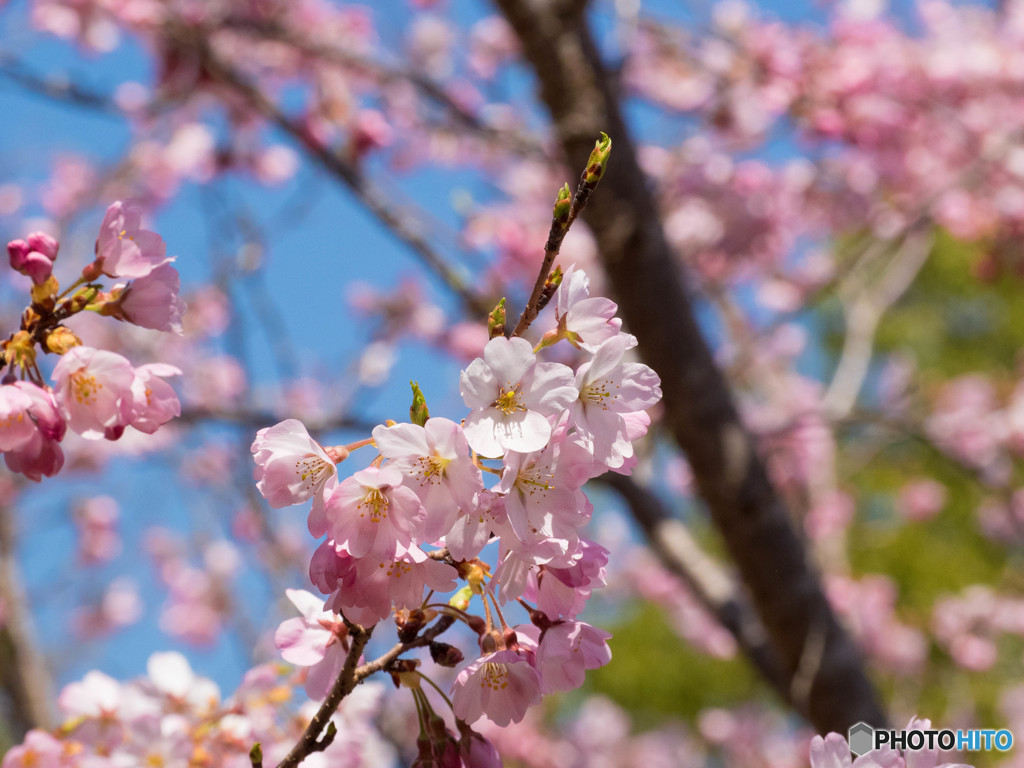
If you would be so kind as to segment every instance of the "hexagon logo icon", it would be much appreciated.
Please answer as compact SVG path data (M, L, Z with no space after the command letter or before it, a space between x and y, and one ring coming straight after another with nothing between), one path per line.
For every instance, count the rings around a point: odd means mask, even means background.
M874 729L869 725L863 722L858 722L849 728L848 733L848 742L852 753L857 756L864 755L872 749L874 741L873 737Z

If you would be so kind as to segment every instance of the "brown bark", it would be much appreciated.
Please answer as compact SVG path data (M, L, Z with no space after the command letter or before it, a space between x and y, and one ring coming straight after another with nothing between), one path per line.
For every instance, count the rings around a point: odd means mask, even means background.
M860 719L879 726L886 720L856 647L833 614L780 497L774 490L751 437L740 420L728 386L698 326L679 269L657 215L657 206L637 161L635 149L617 99L577 3L530 3L523 0L494 0L521 40L525 57L535 70L541 99L552 115L558 138L570 167L583 167L601 130L611 135L614 145L599 195L595 195L583 217L593 231L623 319L639 340L639 354L662 377L666 426L688 457L701 495L738 568L785 675L787 700L821 732L842 732Z

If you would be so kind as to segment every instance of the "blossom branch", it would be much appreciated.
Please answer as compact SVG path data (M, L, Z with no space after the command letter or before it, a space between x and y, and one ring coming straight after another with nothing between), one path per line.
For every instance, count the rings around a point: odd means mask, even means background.
M561 244L573 223L584 209L603 174L611 144L607 136L603 134L590 156L582 174L576 191L566 212L565 207L565 193L561 192L556 202L548 237L546 241L543 260L528 301L510 337L522 336L551 296L544 291L548 284L552 267L560 251Z
M350 693L362 678L357 678L356 674L358 661L373 632L374 626L367 628L346 622L352 643L346 656L342 670L324 701L295 746L276 768L295 768L310 754L326 749L333 740L333 734L329 731L322 741L320 736L343 699Z
M123 116L123 112L112 98L86 89L74 83L44 78L31 71L21 62L7 52L0 51L0 74L22 87L51 100L70 103L111 116Z
M858 720L881 723L887 721L856 647L832 611L800 539L739 414L726 381L700 329L667 237L656 215L657 206L638 161L628 126L585 20L572 23L523 0L495 0L519 38L525 55L537 74L540 96L550 111L566 156L574 163L583 163L594 133L603 129L614 135L618 150L609 165L610 188L585 212L624 319L639 339L638 352L662 379L667 426L688 458L701 494L738 567L788 680L804 672L808 649L823 628L824 642L803 710L817 730L843 732Z
M345 625L352 643L346 656L343 667L326 698L294 747L276 768L294 768L312 753L325 750L333 741L335 730L330 720L343 699L350 694L358 683L370 676L388 668L405 652L427 646L453 625L455 618L444 614L430 627L419 636L407 642L401 642L373 661L357 665L376 625L365 628L345 620ZM253 768L261 768L262 757L255 745L250 755Z
M407 82L451 115L460 126L479 134L491 141L501 142L503 149L511 149L520 154L543 157L547 154L542 144L534 137L526 133L489 125L459 103L436 81L412 68L390 65L361 54L355 51L302 39L273 22L259 21L249 18L231 18L225 20L223 26L249 33L262 39L285 43L307 55L369 74L383 85L395 82Z

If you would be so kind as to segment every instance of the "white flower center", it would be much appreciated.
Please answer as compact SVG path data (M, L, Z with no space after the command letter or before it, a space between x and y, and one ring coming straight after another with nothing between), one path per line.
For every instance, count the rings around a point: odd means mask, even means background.
M334 472L334 467L320 456L310 455L296 462L295 471L307 491L317 491L323 486L327 479Z
M604 410L608 410L608 405L617 399L620 386L609 379L604 379L591 382L582 388L580 394L580 399L586 407L592 405Z

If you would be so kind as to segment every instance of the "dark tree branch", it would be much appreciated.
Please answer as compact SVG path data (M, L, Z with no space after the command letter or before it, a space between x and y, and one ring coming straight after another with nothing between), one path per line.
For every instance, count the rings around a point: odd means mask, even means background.
M548 107L567 161L576 168L586 162L594 135L605 130L615 143L601 194L595 196L584 216L594 235L624 320L639 339L639 353L662 377L666 427L686 453L702 496L734 559L790 685L791 693L806 693L802 710L817 730L842 732L859 720L881 725L886 719L856 647L834 615L780 497L773 487L752 438L740 420L730 391L699 328L677 264L657 215L657 205L637 160L634 142L584 19L569 19L526 0L495 0L521 41L526 59L534 68L542 101Z
M342 670L324 701L296 744L285 758L278 764L277 768L295 768L310 754L325 749L333 738L333 734L329 730L322 741L320 736L343 699L352 692L359 680L356 675L358 661L375 627L364 628L357 625L347 623L352 643L345 660Z
M803 703L791 696L787 678L758 618L736 584L711 557L706 554L692 537L684 524L673 516L650 490L636 483L631 477L609 472L598 479L619 493L629 506L631 514L643 530L649 545L664 568L684 582L703 607L716 618L719 623L732 634L740 648L763 677L782 699L800 712Z

